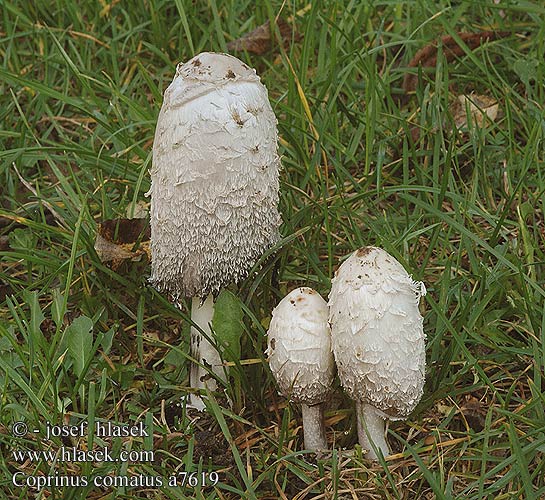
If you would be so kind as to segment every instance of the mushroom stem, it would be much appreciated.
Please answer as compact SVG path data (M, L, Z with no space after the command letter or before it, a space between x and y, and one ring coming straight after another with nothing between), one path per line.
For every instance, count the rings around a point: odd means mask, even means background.
M360 402L356 402L357 420L357 428L359 443L363 449L368 450L364 457L374 460L378 460L378 450L380 449L384 458L391 454L385 436L385 420L373 406Z
M323 415L323 404L318 404L310 406L302 403L302 417L303 421L304 443L305 449L314 451L327 449L327 443Z
M191 355L198 363L191 363L190 372L190 386L194 389L202 389L207 388L211 391L217 390L217 382L210 374L205 366L209 365L213 373L222 379L226 380L221 358L217 350L198 329L193 326L191 328ZM196 325L210 338L212 338L212 334L210 326L212 322L214 313L214 298L210 293L202 304L200 297L193 297L191 307L191 320ZM200 410L204 410L205 406L199 394L192 393L190 396L190 405Z

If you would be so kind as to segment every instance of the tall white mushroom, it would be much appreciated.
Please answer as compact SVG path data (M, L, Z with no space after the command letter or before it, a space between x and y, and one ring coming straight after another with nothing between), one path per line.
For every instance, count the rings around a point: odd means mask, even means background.
M225 379L220 357L216 350L201 333L211 336L210 326L213 316L214 295L224 286L244 279L259 257L279 240L280 216L277 209L279 184L278 173L280 162L277 150L277 122L269 102L267 91L254 70L231 55L204 52L177 66L175 78L165 92L154 138L151 195L151 248L152 258L151 283L159 290L169 293L178 304L181 297L192 297L191 318L198 328L191 328L191 354L200 363L191 367L190 380L191 387L216 389L216 382L201 365L212 365L213 372ZM202 400L193 394L190 401L195 407L203 408Z
M329 321L331 326L333 350L341 383L348 394L356 403L359 442L364 449L368 450L367 458L378 459L376 448L386 457L390 452L385 436L385 419L397 420L406 418L412 411L422 396L425 376L425 337L423 331L423 319L418 308L420 297L426 293L423 283L413 281L401 264L384 250L374 247L365 247L354 252L337 270L329 297Z
M284 298L273 311L272 318L268 332L268 348L269 366L278 383L281 393L302 406L304 441L305 449L312 450L327 449L327 444L323 416L323 405L330 393L335 371L328 320L327 302L315 291L307 286L293 290Z

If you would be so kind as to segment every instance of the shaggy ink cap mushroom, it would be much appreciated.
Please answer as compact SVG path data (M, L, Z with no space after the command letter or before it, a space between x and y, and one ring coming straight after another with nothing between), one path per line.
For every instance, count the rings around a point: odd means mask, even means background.
M178 304L180 297L192 297L191 355L198 362L191 365L190 382L191 388L216 390L216 382L207 365L218 378L227 379L220 356L213 344L207 340L212 334L210 327L213 318L214 302L212 295L228 284L244 279L263 253L278 242L281 219L277 209L279 184L278 175L280 161L277 151L277 122L268 99L268 93L255 71L232 55L205 52L178 66L174 79L166 90L158 119L153 146L153 163L151 171L151 282L158 290L169 293ZM203 401L192 393L190 405L200 409L204 408Z
M375 446L381 449L384 457L390 453L384 434L384 419L404 419L411 413L422 396L425 377L425 338L423 330L423 319L419 311L419 300L426 292L422 283L413 281L401 264L384 250L374 247L366 247L358 250L342 263L335 275L329 297L329 321L331 326L332 344L340 380L347 394L357 402L358 430L360 444L369 451L368 457L377 459L377 455L368 439L368 433Z
M174 80L166 90L154 137L151 195L151 237L152 269L150 281L161 291L169 292L173 297L205 297L230 283L243 280L261 255L279 240L280 216L277 209L279 184L278 175L280 161L277 151L277 122L269 102L267 91L254 70L231 55L205 52L178 66Z
M281 393L292 401L302 405L305 448L310 450L327 449L327 444L323 419L323 404L329 397L335 372L328 318L327 302L315 291L307 286L293 290L284 298L273 311L268 333L268 347L267 352L270 368L277 381Z

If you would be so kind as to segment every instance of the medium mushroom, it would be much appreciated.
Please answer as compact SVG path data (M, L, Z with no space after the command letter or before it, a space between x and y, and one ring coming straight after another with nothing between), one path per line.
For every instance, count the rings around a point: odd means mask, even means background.
M327 449L327 445L323 415L323 405L330 393L335 371L328 320L327 302L315 291L307 286L294 290L284 297L273 311L272 318L268 331L268 348L266 352L271 370L283 395L302 406L304 441L305 449L314 450Z
M390 452L385 436L385 419L397 420L406 418L412 411L422 396L425 376L425 337L423 331L423 319L418 309L420 297L426 293L423 283L413 281L401 264L384 250L374 247L365 247L354 252L337 270L329 297L329 321L331 326L332 344L340 380L346 392L356 402L358 437L360 445L367 451L366 457L377 460L379 449L385 458Z
M213 373L225 381L221 358L214 345L205 338L213 335L210 329L214 308L214 296L222 287L245 278L263 253L278 242L281 219L277 209L279 184L278 175L280 161L277 151L277 122L269 102L267 91L254 70L232 55L204 52L177 66L175 78L165 92L153 142L153 166L151 170L151 243L152 265L150 281L159 291L166 292L179 304L182 297L192 297L191 316L194 325L191 330L191 355L199 363L190 368L190 387L216 389L216 382L205 367L210 364ZM202 400L192 393L190 400L193 407L204 408Z

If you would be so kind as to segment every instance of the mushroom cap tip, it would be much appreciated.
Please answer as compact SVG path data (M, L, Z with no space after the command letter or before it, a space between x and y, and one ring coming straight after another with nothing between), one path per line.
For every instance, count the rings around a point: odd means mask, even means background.
M212 52L202 52L184 63L178 63L176 70L176 77L203 82L227 82L242 79L248 81L259 81L256 71L237 58L229 54Z

